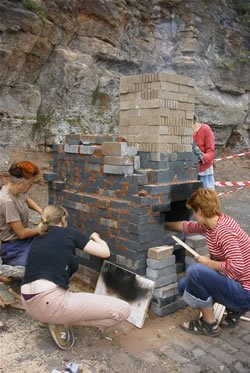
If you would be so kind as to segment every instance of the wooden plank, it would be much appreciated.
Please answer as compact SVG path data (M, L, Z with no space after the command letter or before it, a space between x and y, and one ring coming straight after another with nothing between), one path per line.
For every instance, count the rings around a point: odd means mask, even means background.
M195 257L201 256L198 253L185 243L177 237L173 235L172 234L172 238L182 246L188 251Z

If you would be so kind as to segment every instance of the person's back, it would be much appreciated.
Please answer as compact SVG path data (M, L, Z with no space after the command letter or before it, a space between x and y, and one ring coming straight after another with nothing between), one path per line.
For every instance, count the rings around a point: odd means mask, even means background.
M67 289L70 278L74 272L78 269L78 261L75 255L75 249L77 245L80 248L84 247L88 241L83 234L75 229L65 227L51 226L46 233L34 238L27 261L25 275L23 280L23 284L42 279L46 279L55 283L63 288Z

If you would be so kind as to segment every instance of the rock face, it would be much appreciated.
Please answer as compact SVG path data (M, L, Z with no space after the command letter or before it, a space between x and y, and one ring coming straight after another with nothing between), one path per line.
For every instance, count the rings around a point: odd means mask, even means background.
M119 84L121 76L160 71L174 73L194 78L196 86L196 111L199 119L212 125L216 136L217 149L223 149L228 146L242 150L249 146L249 93L250 89L249 72L249 27L250 7L248 1L215 0L211 1L191 0L187 2L179 0L39 0L2 0L0 4L0 93L0 153L4 153L6 165L12 147L24 147L28 149L49 149L54 142L59 143L68 133L117 133L119 121Z

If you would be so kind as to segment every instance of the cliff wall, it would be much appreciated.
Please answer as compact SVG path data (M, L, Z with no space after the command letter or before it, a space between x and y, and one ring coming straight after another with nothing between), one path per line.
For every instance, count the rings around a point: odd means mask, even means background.
M161 71L179 74L193 78L196 85L196 111L200 120L211 124L216 136L217 152L229 147L232 151L243 150L249 147L249 93L250 89L249 70L249 41L250 7L249 2L242 0L192 0L188 1L176 0L55 0L26 0L20 1L2 0L0 4L0 128L1 132L0 145L1 162L8 162L8 155L13 147L48 151L53 143L60 143L66 134L74 133L91 134L117 133L119 122L119 84L121 76Z

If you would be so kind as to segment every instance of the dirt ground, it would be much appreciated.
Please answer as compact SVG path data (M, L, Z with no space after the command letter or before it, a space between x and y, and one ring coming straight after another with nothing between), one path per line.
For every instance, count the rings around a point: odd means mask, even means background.
M62 371L67 363L72 362L82 365L82 372L115 372L119 373L136 372L173 372L187 373L250 372L250 322L241 321L241 325L231 330L224 330L221 336L217 338L190 335L184 332L179 328L179 323L184 319L196 316L196 312L188 307L162 318L156 316L149 312L143 328L139 329L126 321L101 333L93 328L74 327L74 333L77 341L71 351L62 351L57 349L49 335L47 328L42 328L22 310L6 307L0 309L0 372L7 373L50 373L53 368ZM222 196L221 200L224 212L234 217L250 235L250 186L232 193ZM228 161L217 162L215 170L215 176L217 181L230 180L242 181L250 179L250 160L245 158ZM31 192L31 196L43 206L47 204L47 189L36 185ZM30 158L39 164L42 169L49 169L51 156L47 154ZM216 188L217 192L232 190L234 188ZM35 222L37 216L33 216ZM250 312L246 315L250 318Z

